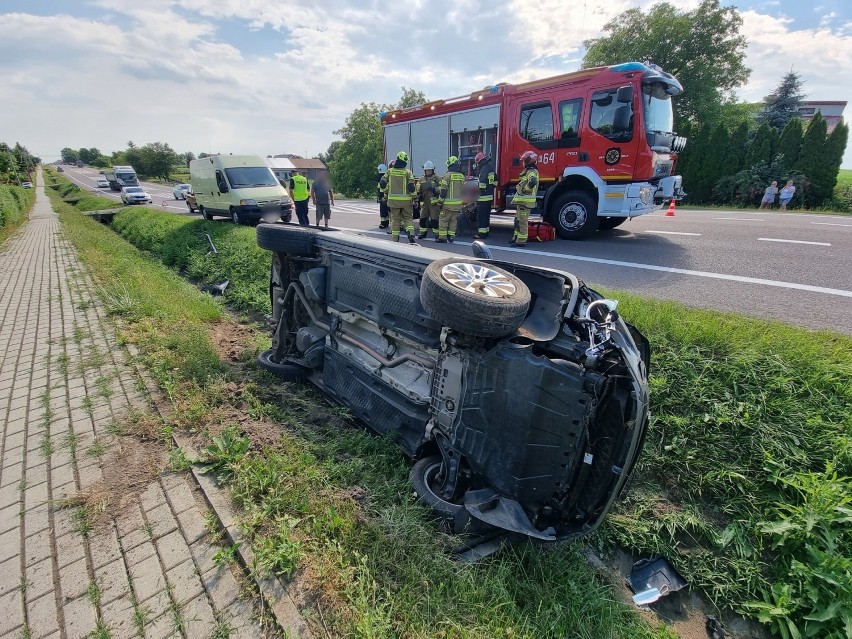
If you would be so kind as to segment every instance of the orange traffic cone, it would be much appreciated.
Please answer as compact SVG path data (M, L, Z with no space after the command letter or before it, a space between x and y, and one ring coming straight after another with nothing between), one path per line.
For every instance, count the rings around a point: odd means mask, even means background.
M665 215L666 216L674 217L675 215L675 200L671 200L667 211Z

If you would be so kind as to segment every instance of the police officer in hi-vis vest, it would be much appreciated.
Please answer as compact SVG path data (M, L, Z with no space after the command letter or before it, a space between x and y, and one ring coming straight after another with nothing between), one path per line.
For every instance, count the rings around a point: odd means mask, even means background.
M435 173L433 161L426 161L423 166L424 172L424 177L419 181L418 188L418 197L421 203L420 224L420 230L419 239L426 238L429 228L433 229L433 233L437 234L440 210L438 204L438 197L440 186L440 177Z
M475 155L474 161L478 172L478 177L479 195L477 199L476 209L477 225L478 227L477 232L474 236L475 239L486 239L490 232L490 217L493 201L496 182L496 176L494 167L491 161L482 151Z
M392 239L398 242L403 227L411 244L416 244L415 240L413 220L413 198L415 194L415 183L413 173L407 168L408 154L400 150L394 163L379 183L386 196L387 202L390 212L390 222Z
M439 220L438 237L435 241L439 243L453 242L456 234L458 215L462 207L462 192L466 177L461 172L461 164L458 157L450 156L447 161L447 171L441 179L440 192L441 210Z
M385 175L388 168L386 164L382 163L377 168L376 185L377 202L379 203L380 221L379 228L387 229L389 226L389 211L384 193L381 186L380 182Z
M516 246L525 246L528 238L528 226L530 211L536 207L536 198L539 181L539 174L537 170L538 155L532 151L527 151L520 156L524 167L521 173L513 201L516 207L516 214L513 237L510 243Z
M301 171L297 171L290 177L290 194L294 204L300 226L309 226L310 224L308 213L308 203L310 196L307 178L303 175Z

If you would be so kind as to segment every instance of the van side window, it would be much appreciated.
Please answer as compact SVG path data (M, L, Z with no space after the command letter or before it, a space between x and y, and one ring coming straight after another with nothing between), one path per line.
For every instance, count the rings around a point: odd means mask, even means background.
M215 175L217 186L222 193L227 189L227 184L225 178L223 174L220 170L216 170Z
M582 99L572 99L574 100L563 101L559 103L561 133L560 138L564 139L579 138L579 133L580 119L582 107Z
M548 103L539 103L539 104L524 106L521 111L520 120L520 135L525 139L531 142L537 142L553 140L553 121L552 106Z
M632 140L633 118L630 105L621 103L616 100L617 87L607 90L596 92L592 95L589 120L591 128L613 141L626 142ZM625 109L629 116L627 130L617 130L617 122Z

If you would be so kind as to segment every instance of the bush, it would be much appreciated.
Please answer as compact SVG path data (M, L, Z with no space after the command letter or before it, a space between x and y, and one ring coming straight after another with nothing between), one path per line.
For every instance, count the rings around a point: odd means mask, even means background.
M35 201L35 193L34 189L24 189L20 187L12 185L0 185L0 229L13 226L23 220Z
M778 184L779 192L788 179L792 179L797 189L792 204L794 208L802 202L810 184L807 178L786 168L782 156L777 155L770 164L760 163L732 175L721 178L713 187L713 201L718 203L746 207L759 205L762 196L766 188L775 180Z

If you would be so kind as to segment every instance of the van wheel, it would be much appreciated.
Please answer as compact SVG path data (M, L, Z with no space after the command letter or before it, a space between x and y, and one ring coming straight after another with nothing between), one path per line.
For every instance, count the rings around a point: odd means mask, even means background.
M256 240L259 247L275 252L298 256L312 256L314 252L314 242L318 232L313 229L295 226L283 226L275 224L259 224L256 229Z
M234 224L238 225L242 224L242 221L240 217L239 213L236 208L232 207L230 207L231 218Z
M610 230L615 228L619 226L625 222L628 218L620 217L601 217L599 224L599 230Z
M574 240L583 239L598 229L600 219L597 215L597 204L591 195L584 191L575 190L566 192L557 198L550 211L550 220L560 238Z
M448 327L467 335L478 337L501 337L512 333L518 329L525 319L531 300L531 292L520 279L508 272L492 265L474 261L463 261L459 257L433 261L424 272L420 290L420 299L424 309L435 319Z

